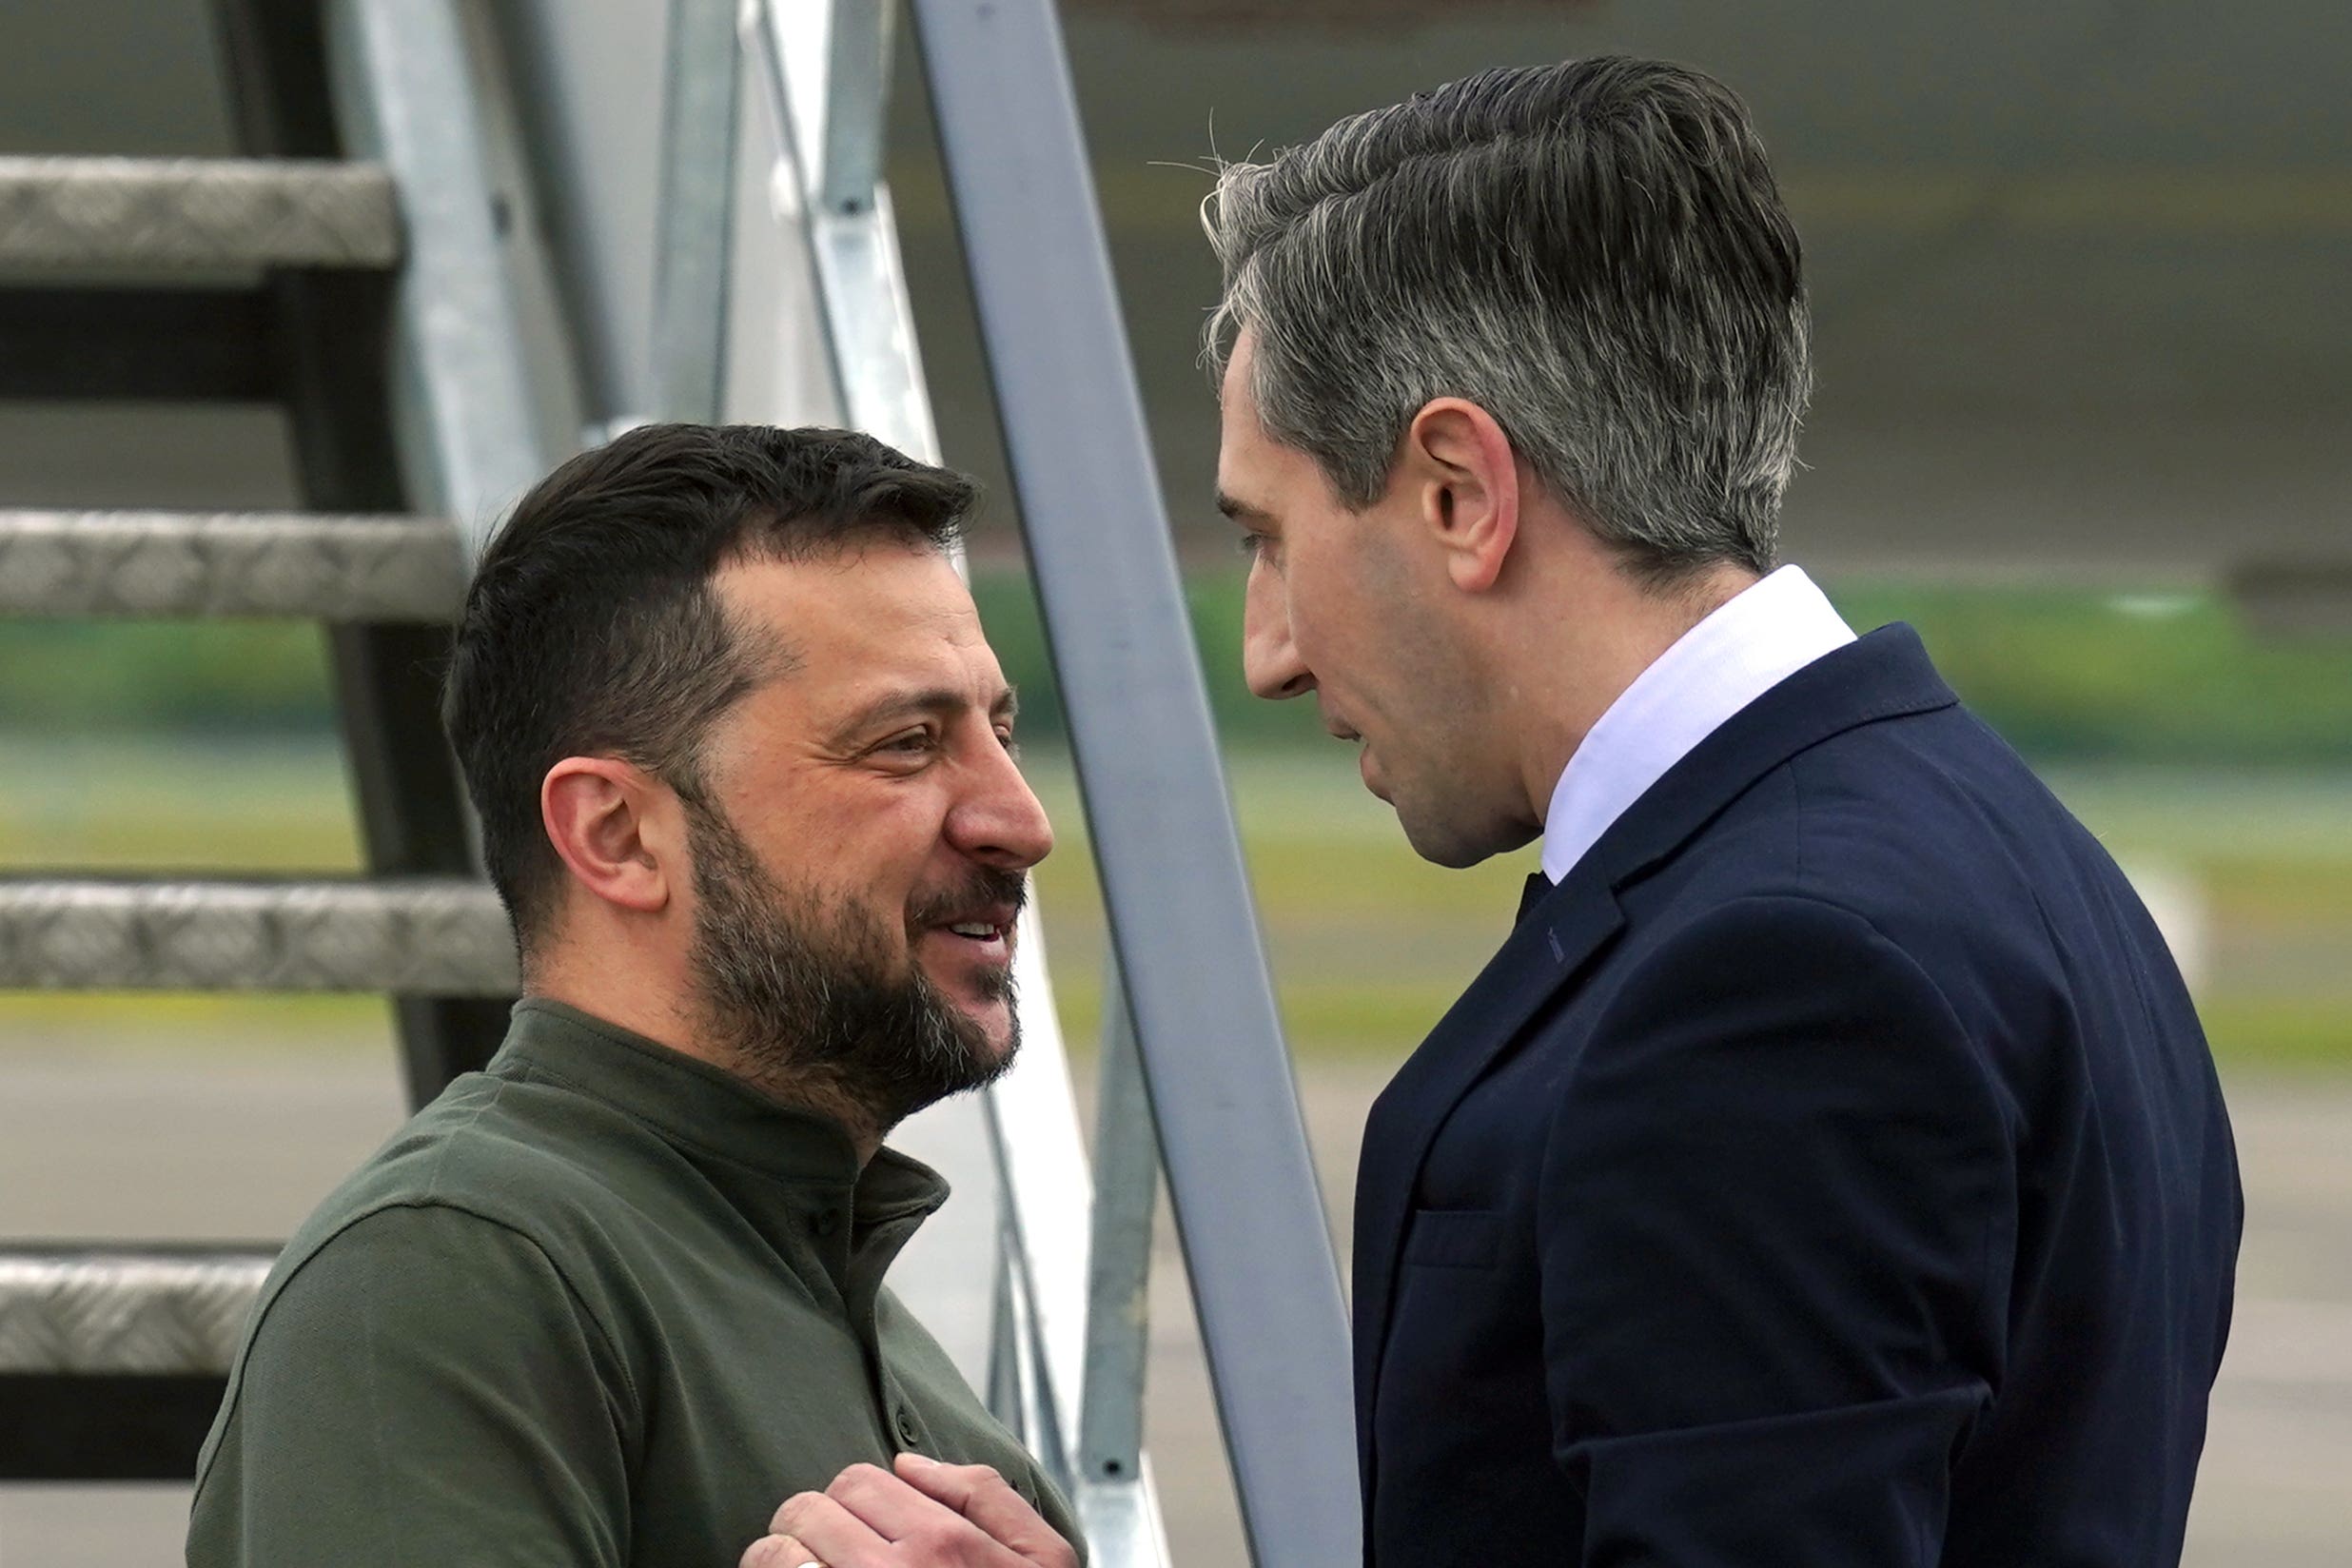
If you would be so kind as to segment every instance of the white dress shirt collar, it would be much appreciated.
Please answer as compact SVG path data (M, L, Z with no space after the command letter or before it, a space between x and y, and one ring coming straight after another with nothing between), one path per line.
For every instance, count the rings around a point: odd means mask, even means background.
M1541 871L1558 884L1617 819L1672 768L1728 719L1799 669L1856 638L1826 597L1798 567L1781 567L1732 598L1683 636L1637 677L1602 715L1572 756L1550 799L1541 852Z

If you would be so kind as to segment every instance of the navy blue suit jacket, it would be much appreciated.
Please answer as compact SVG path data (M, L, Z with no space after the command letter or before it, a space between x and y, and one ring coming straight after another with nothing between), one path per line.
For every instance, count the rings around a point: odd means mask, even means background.
M2242 1209L2232 1144L2207 1046L2166 947L2110 856L1936 676L1913 633L1891 626L1802 670L1728 722L1649 791L1535 908L1377 1103L1360 1166L1355 1268L1356 1364L1368 1561L1380 1568L2143 1568L2177 1562L2211 1384L2225 1340Z

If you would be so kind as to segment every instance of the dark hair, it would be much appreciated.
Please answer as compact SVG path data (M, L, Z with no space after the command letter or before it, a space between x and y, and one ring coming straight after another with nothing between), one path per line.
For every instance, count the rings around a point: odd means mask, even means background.
M465 598L444 692L444 720L480 823L482 855L527 958L555 911L561 865L543 831L538 799L546 772L566 755L610 755L636 763L697 800L702 789L699 744L708 726L763 677L790 664L792 650L755 645L730 625L712 585L717 570L740 559L805 559L888 539L950 550L977 494L963 476L913 461L865 435L836 430L669 424L642 425L565 462L526 494L485 549Z
M1722 559L1767 571L1775 559L1777 519L1810 388L1809 325L1798 241L1746 109L1728 87L1698 71L1665 62L1604 56L1542 67L1489 69L1392 107L1356 115L1264 163L1225 165L1203 215L1225 273L1224 302L1208 327L1208 358L1218 369L1239 329L1254 330L1251 393L1269 437L1313 456L1342 499L1360 509L1383 492L1399 440L1421 406L1441 396L1463 396L1492 414L1544 484L1653 579Z

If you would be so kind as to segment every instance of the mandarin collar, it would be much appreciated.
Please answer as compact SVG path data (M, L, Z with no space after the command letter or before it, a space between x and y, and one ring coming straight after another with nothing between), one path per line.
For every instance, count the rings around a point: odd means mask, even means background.
M555 1078L654 1127L666 1142L780 1182L853 1188L855 1216L860 1226L937 1209L950 1194L946 1181L927 1166L885 1147L860 1170L853 1143L844 1128L826 1117L777 1102L725 1070L548 997L526 997L515 1005L509 1035L485 1069L494 1076L541 1075Z

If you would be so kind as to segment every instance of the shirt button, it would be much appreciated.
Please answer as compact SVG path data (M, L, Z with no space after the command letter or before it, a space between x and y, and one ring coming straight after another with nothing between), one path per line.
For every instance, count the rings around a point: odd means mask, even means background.
M895 1417L896 1431L900 1440L911 1448L921 1441L921 1432L910 1411L901 1406Z
M812 1227L815 1235L821 1238L831 1237L837 1229L839 1225L839 1212L830 1208L818 1210L813 1217Z

